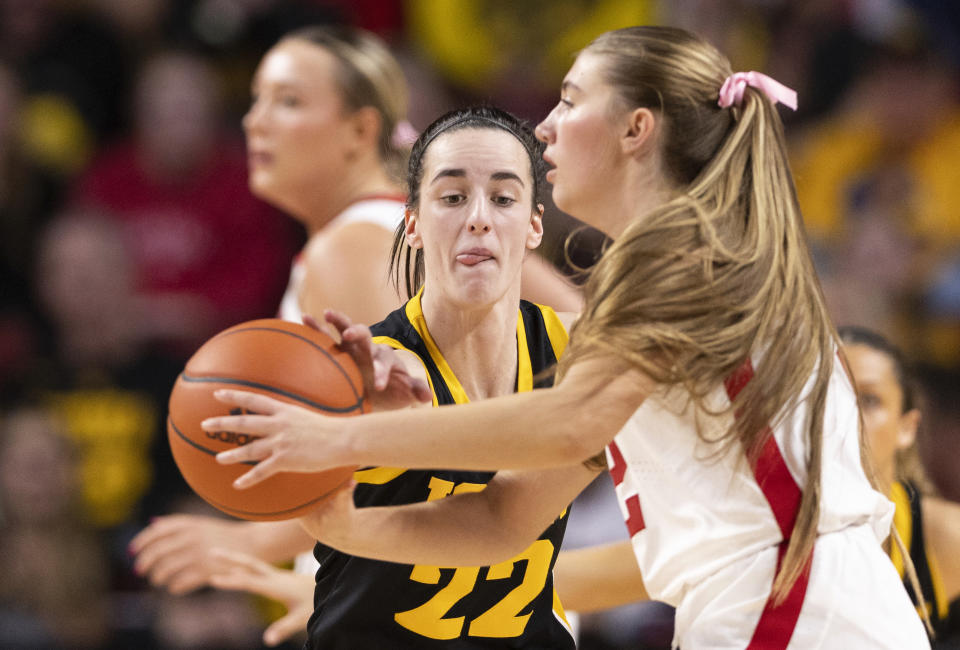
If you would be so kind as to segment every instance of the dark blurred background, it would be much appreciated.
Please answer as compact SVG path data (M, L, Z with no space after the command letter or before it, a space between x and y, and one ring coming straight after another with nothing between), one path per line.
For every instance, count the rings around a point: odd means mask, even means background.
M704 34L731 57L736 70L761 69L799 91L800 111L785 114L799 196L821 276L836 324L864 324L889 336L920 366L926 397L921 453L933 482L943 495L960 501L960 422L957 397L960 362L960 11L954 0L72 0L0 0L0 508L0 647L126 648L260 647L259 635L274 606L246 596L208 591L177 599L152 591L132 571L125 544L152 516L197 507L171 460L164 429L166 396L186 358L211 334L238 321L275 315L291 259L305 239L294 222L249 194L240 120L249 102L249 84L258 59L285 31L310 23L347 22L374 31L391 44L405 68L411 90L411 123L421 129L444 110L478 101L495 103L535 122L549 112L574 53L602 31L639 23L675 24ZM629 609L583 620L583 648L643 647L634 624L644 615ZM625 535L618 513L584 519L570 534L571 546ZM543 254L564 267L563 241L577 222L552 209ZM571 249L578 263L589 262L601 238L586 231Z

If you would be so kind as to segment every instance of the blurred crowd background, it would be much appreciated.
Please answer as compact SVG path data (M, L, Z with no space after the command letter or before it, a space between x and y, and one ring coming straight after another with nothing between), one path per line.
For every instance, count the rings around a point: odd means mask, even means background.
M152 590L133 571L125 545L152 516L197 507L170 458L164 425L167 394L186 358L212 333L242 320L273 316L304 233L288 218L249 194L240 120L248 105L250 80L259 57L286 31L311 23L346 22L372 30L393 46L411 85L411 122L418 129L449 108L477 102L492 102L536 122L550 110L574 53L602 31L643 22L679 25L708 36L741 70L760 69L799 91L800 111L784 114L799 196L835 322L870 326L897 342L922 371L926 400L920 450L933 483L945 497L960 500L960 15L955 1L934 0L0 0L0 493L0 647L127 648L256 647L272 606L247 596L212 591L174 598ZM643 647L635 630L636 609L583 620L583 648ZM618 514L586 496L571 525L570 546L626 535ZM578 223L552 209L543 254L565 268L564 241ZM587 263L603 239L588 231L577 237L571 253Z

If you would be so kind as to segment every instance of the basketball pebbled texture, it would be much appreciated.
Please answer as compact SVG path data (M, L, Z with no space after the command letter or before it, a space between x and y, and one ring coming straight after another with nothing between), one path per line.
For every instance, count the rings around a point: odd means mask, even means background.
M277 474L250 488L238 490L231 485L234 480L250 469L254 462L223 465L216 462L215 454L254 441L257 437L228 431L206 432L199 425L205 418L242 413L213 398L214 391L223 388L251 391L333 416L358 415L368 411L360 372L350 355L338 349L332 338L307 326L276 319L262 319L236 325L216 335L199 348L176 381L169 400L168 437L172 454L186 481L196 493L216 508L236 517L252 520L281 520L301 516L350 478L354 468L339 468L317 473L290 472Z

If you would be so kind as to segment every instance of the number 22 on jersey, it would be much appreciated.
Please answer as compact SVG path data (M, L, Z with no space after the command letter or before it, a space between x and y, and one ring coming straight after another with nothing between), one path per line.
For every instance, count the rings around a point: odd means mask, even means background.
M549 573L554 547L549 540L541 539L536 541L518 556L489 568L485 580L505 580L511 577L517 564L525 561L526 567L522 582L491 607L468 622L465 617L443 618L455 605L475 589L481 567L457 567L450 581L425 603L413 609L396 613L393 618L401 626L419 635L440 640L448 640L460 637L466 624L468 635L478 637L509 638L521 635L531 614L518 615L542 592ZM455 483L431 476L428 501L443 498L451 494L482 491L486 485L475 483ZM435 566L415 565L409 579L426 584L439 584L441 577L440 568Z

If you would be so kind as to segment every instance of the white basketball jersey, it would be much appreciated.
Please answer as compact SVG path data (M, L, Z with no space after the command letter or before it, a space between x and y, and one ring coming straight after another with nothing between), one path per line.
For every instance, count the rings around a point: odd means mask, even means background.
M738 442L723 451L713 440L730 429L734 414L712 415L705 411L724 411L753 374L749 362L730 380L707 397L705 410L698 410L679 387L647 398L607 448L608 464L647 591L652 598L678 606L675 642L684 647L786 647L793 633L795 643L812 643L804 633L821 634L825 627L823 619L808 626L799 613L816 611L803 603L808 579L799 580L783 607L773 608L768 599L773 577L794 524L805 479L807 401L802 400L778 419L755 467L750 466ZM871 487L862 468L859 449L859 418L854 390L839 359L835 358L824 415L821 509L818 530L821 536L848 530L866 531L880 564L891 564L874 539L882 541L888 534L894 505ZM818 593L819 585L829 550L815 550L809 593ZM913 634L919 621L904 594L894 596L894 611L914 619L906 628ZM769 641L788 630L782 644ZM805 397L813 387L813 377L802 391ZM888 579L883 565L877 571ZM885 610L877 606L871 616Z

